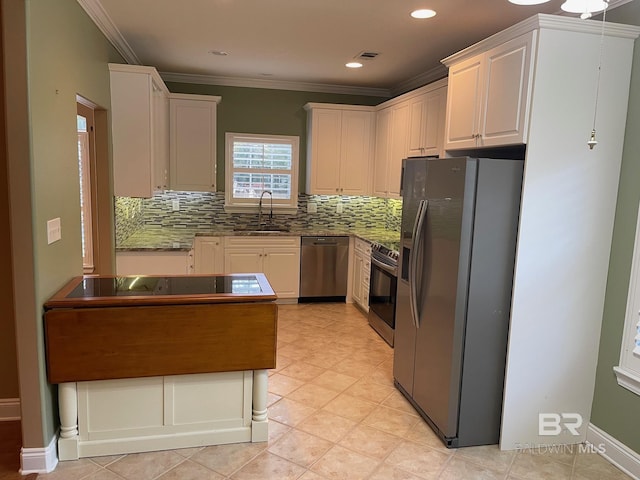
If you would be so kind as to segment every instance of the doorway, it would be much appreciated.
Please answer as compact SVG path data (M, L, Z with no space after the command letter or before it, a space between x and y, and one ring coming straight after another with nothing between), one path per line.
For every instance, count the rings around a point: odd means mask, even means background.
M110 274L114 273L113 256L114 229L113 222L113 198L110 187L111 169L109 164L108 151L107 111L99 107L88 99L77 95L78 157L82 233L83 267L85 274Z

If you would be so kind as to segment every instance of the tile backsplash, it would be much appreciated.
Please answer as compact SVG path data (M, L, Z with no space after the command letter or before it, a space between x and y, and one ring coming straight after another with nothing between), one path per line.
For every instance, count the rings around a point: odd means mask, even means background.
M257 222L257 214L225 213L224 208L224 192L211 193L170 191L147 199L116 197L115 206L116 228L116 244L122 242L137 230L146 227L166 227L210 230L214 228L229 228L246 226ZM402 201L365 196L331 196L298 194L298 210L296 214L274 214L274 225L287 226L292 229L311 228L325 229L330 228L376 227L394 231L400 231ZM309 203L316 203L317 213L308 213L307 208ZM342 213L337 213L339 203L342 203ZM175 200L179 209L174 211Z

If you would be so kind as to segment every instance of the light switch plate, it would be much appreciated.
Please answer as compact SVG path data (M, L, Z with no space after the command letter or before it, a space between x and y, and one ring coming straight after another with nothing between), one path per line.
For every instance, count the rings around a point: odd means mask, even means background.
M336 213L341 214L343 213L343 205L342 203L338 203L336 207Z
M317 203L313 202L308 202L307 205L307 213L317 213Z
M51 220L47 221L47 241L49 245L57 241L61 240L61 220L59 217Z
M173 201L172 199L172 207L173 211L179 211L180 209L180 204L178 199L174 199Z

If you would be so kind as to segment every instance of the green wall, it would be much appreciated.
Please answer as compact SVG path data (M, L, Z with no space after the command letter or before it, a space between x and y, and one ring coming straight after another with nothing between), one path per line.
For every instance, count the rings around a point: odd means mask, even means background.
M218 134L217 139L217 183L219 190L223 190L225 185L224 170L224 138L226 132L261 134L272 134L300 136L299 192L304 192L306 177L306 151L307 147L306 130L306 112L303 107L307 102L331 103L365 105L376 105L383 102L387 98L377 97L282 90L191 84L167 82L167 86L172 93L183 93L221 96L222 100L217 109Z
M26 0L27 51L31 168L32 219L34 232L35 287L37 311L42 312L42 303L74 276L83 274L80 223L79 186L77 160L76 93L81 95L102 107L110 107L110 99L108 62L122 62L121 58L75 0ZM42 331L42 318L39 316L30 320L36 322L38 335L37 342L40 365L39 372L20 372L39 376L41 385L42 433L44 446L53 438L58 424L55 395L55 388L47 384ZM46 221L57 217L61 217L62 237L60 241L47 246ZM25 445L25 447L35 447L43 445Z
M619 360L634 244L635 231L640 194L638 184L640 177L640 163L638 155L640 151L640 54L640 40L636 40L623 156L605 302L594 398L591 422L595 425L640 454L640 397L618 385L612 368L619 364ZM607 13L607 21L630 24L640 25L640 2L630 2Z

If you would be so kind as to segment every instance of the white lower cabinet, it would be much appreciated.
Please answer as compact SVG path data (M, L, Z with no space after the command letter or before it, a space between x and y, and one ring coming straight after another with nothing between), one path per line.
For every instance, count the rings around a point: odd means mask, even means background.
M352 287L352 297L355 303L364 310L368 312L369 308L369 298L370 270L371 264L370 260L371 252L371 244L366 241L356 238L354 244L354 271Z
M194 244L194 260L193 271L197 274L215 274L224 273L224 243L222 237L195 237Z
M224 259L224 273L264 273L273 289L280 299L299 297L300 270L300 237L276 237L270 238L263 236L252 236L248 237L229 237L225 238Z
M182 275L191 273L192 259L190 252L184 251L172 251L148 252L133 251L129 252L116 252L116 274L121 275Z

